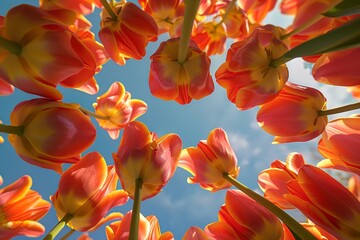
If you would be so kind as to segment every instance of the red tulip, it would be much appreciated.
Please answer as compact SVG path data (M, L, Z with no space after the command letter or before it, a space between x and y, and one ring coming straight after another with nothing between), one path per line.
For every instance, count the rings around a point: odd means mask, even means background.
M73 24L76 16L73 12L64 10L52 11L48 11L29 5L20 5L9 10L5 17L5 21L0 36L4 40L0 41L10 43L5 47L0 47L0 78L18 88L26 92L57 100L62 99L62 94L55 88L60 84L65 87L75 88L79 88L92 78L97 68L95 59L92 53L84 43L73 33L69 29L67 25ZM21 28L17 27L22 24Z
M20 157L28 163L45 168L49 168L61 173L61 167L62 163L74 163L78 161L81 153L85 151L93 142L96 136L96 130L89 117L79 110L79 104L69 104L47 99L33 99L21 103L16 106L10 116L12 125L22 127L23 131L19 135L9 134L9 141L13 146Z
M141 199L144 200L158 194L174 174L179 160L182 146L182 142L179 136L175 134L167 134L159 138L155 134L150 132L146 126L140 122L135 121L130 123L125 127L120 145L117 152L113 154L117 173L120 179L123 189L128 192L130 197L134 198L135 183L137 179L141 179L143 183L141 191Z
M282 239L283 231L282 225L279 219L265 208L239 190L228 190L226 194L225 203L220 209L219 214L219 222L227 223L236 234L237 239L271 239L278 240ZM214 230L229 231L229 227L226 227L211 229L211 224L206 227L208 231ZM229 236L233 235L232 231L228 232ZM236 239L235 237L230 239Z
M295 152L288 155L286 159L286 163L276 160L272 163L269 169L266 169L261 172L258 177L258 183L260 187L264 192L264 197L271 201L276 205L283 209L291 209L295 207L282 196L288 192L286 185L288 181L292 180L297 178L297 174L299 170L305 163L302 155Z
M276 0L240 0L239 2L239 6L243 9L244 9L249 19L252 23L260 23L266 16L268 12L272 10L275 6L276 2Z
M112 139L117 139L119 135L121 129L134 120L143 114L147 111L147 107L146 103L140 100L136 99L131 99L131 95L129 92L125 91L125 87L119 82L114 82L106 93L97 98L96 103L93 104L96 114L103 118L96 118L100 126L106 130L109 134Z
M332 85L341 86L355 86L360 85L360 69L358 65L357 61L349 61L349 59L356 59L360 57L360 47L345 50L328 53L323 54L316 62L312 70L312 73L315 79L320 82ZM347 62L347 65L342 63Z
M329 122L324 131L318 145L318 150L326 159L321 161L317 166L322 167L333 168L353 172L360 175L360 157L358 153L358 146L360 146L360 115L354 115L344 118L340 118Z
M267 102L275 98L288 79L288 71L285 64L275 67L271 66L271 61L279 57L287 51L287 47L278 37L280 31L271 26L266 26L257 29L250 35L246 38L231 45L226 58L226 62L222 64L216 72L216 80L220 85L226 89L228 98L231 102L236 104L237 108L243 110L248 109Z
M211 131L207 140L201 140L196 147L190 147L183 150L179 162L179 167L183 168L192 174L194 176L187 179L189 183L199 183L201 187L207 190L214 191L231 187L232 185L222 176L226 173L235 178L237 177L240 169L237 165L237 158L230 145L227 135L224 130L218 128Z
M151 15L142 10L133 3L129 2L125 3L117 3L111 7L116 16L115 20L105 9L102 12L101 29L99 33L99 37L104 45L106 51L112 60L121 65L124 65L127 59L131 58L139 60L145 56L146 52L146 47L149 41L157 41L158 29L156 23Z
M36 191L30 189L32 184L32 177L25 175L6 187L0 189L0 239L11 239L16 236L21 235L29 237L39 237L44 234L45 230L44 226L37 221L47 214L51 206L51 204L43 199ZM0 175L0 186L2 183L2 179Z
M161 235L159 223L155 216L149 216L145 218L142 214L140 214L138 234L138 240L174 240L173 236L171 232L166 232ZM106 232L107 240L127 240L129 235L131 219L132 215L132 211L129 211L124 217L121 221L115 222L106 227Z
M149 80L150 91L154 96L164 100L174 100L181 104L188 104L194 99L198 100L211 94L214 89L214 84L210 72L210 59L205 53L198 48L195 42L190 41L185 62L181 64L177 61L178 57L179 38L172 38L167 41L161 43L157 51L150 57L151 61Z
M307 217L318 226L338 238L347 240L356 239L360 236L360 225L358 224L360 221L360 202L352 193L341 184L319 168L309 165L305 165L298 171L298 178L290 181L287 183L289 193L284 195L286 199L303 213Z
M105 216L110 209L116 206L122 205L126 203L128 199L127 193L123 190L116 190L118 180L114 166L107 166L104 158L98 152L91 152L83 157L81 160L74 164L63 173L59 182L59 187L57 191L51 198L59 220L67 214L73 215L68 224L72 228L78 231L88 231L98 224Z
M261 106L257 114L257 120L260 126L267 132L275 137L273 143L298 142L308 141L320 135L325 128L327 121L327 117L318 115L319 111L326 109L326 100L320 91L313 88L287 83L277 97L273 100Z

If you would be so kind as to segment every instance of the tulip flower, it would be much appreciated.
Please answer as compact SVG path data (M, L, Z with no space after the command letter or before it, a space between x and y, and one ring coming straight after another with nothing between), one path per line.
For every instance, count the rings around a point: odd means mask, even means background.
M183 240L209 240L209 238L204 232L201 228L194 226L192 226L186 231L182 239Z
M0 78L0 96L2 96L11 95L14 91L14 87L10 84Z
M47 214L50 209L51 204L43 199L38 192L30 189L32 184L32 177L25 175L20 178L11 184L1 189L0 190L0 239L11 239L16 236L22 235L28 237L39 237L44 234L45 227L37 221ZM3 183L2 179L0 175L0 185Z
M67 9L75 12L79 14L83 14L85 15L93 13L95 6L99 7L101 6L97 0L40 0L40 7L48 10Z
M99 37L103 44L107 53L109 54L110 58L120 65L124 65L127 59L131 58L139 60L145 56L146 52L146 47L149 41L157 41L158 30L157 25L152 16L139 8L134 3L128 2L126 3L116 3L108 9L103 9L102 13L101 28L99 32Z
M181 4L179 0L169 0L165 1L159 0L141 0L137 1L139 2L143 10L151 15L154 19L157 24L158 28L158 33L159 35L163 33L168 32L172 27L177 18L181 17L183 14L181 11L182 2Z
M327 116L319 116L319 111L326 109L326 100L322 93L314 88L306 87L290 83L287 83L277 97L273 100L261 106L257 114L257 121L261 128L275 137L273 143L300 142L308 141L320 135L325 128L327 121Z
M348 87L347 90L351 93L354 98L360 99L360 85L358 85L356 86Z
M312 70L312 73L315 79L320 82L332 85L341 86L353 86L360 85L360 69L356 61L349 61L349 59L355 59L360 57L360 47L345 50L327 53L323 54L316 62ZM346 60L347 64L343 64Z
M360 220L360 202L353 194L340 183L319 168L309 165L305 165L298 171L298 178L290 181L287 184L289 193L284 195L285 198L298 209L315 224L329 233L339 239L356 240L360 235L360 225L358 224Z
M264 192L264 197L272 202L279 207L283 209L290 209L295 208L282 196L288 192L286 185L288 181L292 180L297 178L297 174L299 170L305 163L302 155L298 153L294 152L288 155L285 163L278 160L275 160L271 165L269 169L266 169L261 172L258 177L258 183L260 187Z
M175 134L167 134L159 138L155 134L150 132L146 126L146 125L140 122L135 121L130 123L125 127L120 145L117 152L113 154L117 173L120 179L121 183L123 189L128 192L130 197L133 198L135 189L135 183L137 179L141 179L142 181L141 199L144 200L158 194L174 174L180 155L182 147L182 142L179 136Z
M0 78L17 88L29 93L38 95L56 100L61 100L62 94L55 88L60 84L65 87L74 88L79 88L92 78L97 67L94 56L84 43L73 34L69 29L67 25L72 25L76 17L73 12L64 10L60 11L48 11L29 5L20 5L9 10L5 18L4 25L0 34L0 56L2 56L0 62ZM20 28L18 26L24 22L28 23Z
M138 237L139 240L174 240L173 236L171 232L166 232L161 234L159 223L155 216L149 216L145 218L141 213L140 215L140 221ZM132 211L129 211L124 217L121 221L115 222L106 227L106 232L107 240L127 240L129 234L130 224L132 215Z
M282 88L288 79L288 71L285 64L275 67L271 66L271 61L281 56L287 51L287 47L278 37L279 30L269 26L258 28L250 35L246 38L231 45L226 58L226 62L222 64L216 72L216 80L220 85L226 89L228 98L231 102L236 104L237 108L241 110L248 109L267 102L275 98Z
M348 181L348 185L347 187L352 194L360 200L360 176L358 175L354 175L350 177Z
M248 36L249 32L249 22L246 14L244 10L239 7L235 5L235 6L231 8L225 17L226 11L225 13L220 15L223 17L222 20L226 27L226 36L230 38L235 38L241 40Z
M266 16L268 12L272 10L275 6L276 2L276 0L264 0L266 1L258 0L241 0L239 1L238 1L240 8L244 9L251 23L260 23Z
M125 91L125 87L119 82L114 82L106 93L97 98L96 103L93 104L96 114L102 118L96 118L96 119L101 127L105 129L109 134L112 139L117 139L119 135L121 129L125 127L129 123L133 121L140 116L146 112L147 108L146 103L140 100L136 99L131 99L131 95L129 92Z
M282 239L283 229L281 222L277 217L265 208L239 190L228 190L225 199L225 204L221 207L218 215L219 221L227 224L228 225L211 224L206 227L205 232L210 232L214 235L222 234L226 234L229 236L234 236L234 232L236 237L230 239Z
M360 115L352 115L349 117L336 119L329 122L324 131L321 139L318 144L318 151L327 159L325 159L318 163L318 167L334 168L355 173L360 175L360 157L358 153L358 146L360 146Z
M69 167L62 175L59 182L59 186L57 192L51 197L58 219L62 219L68 215L68 219L67 225L73 229L84 232L90 230L100 222L111 208L125 204L128 199L127 193L123 190L116 190L118 180L114 166L107 166L104 158L98 152L91 152L81 158L81 160Z
M200 49L206 52L208 56L214 55L217 54L221 54L224 52L225 48L226 35L225 28L223 24L219 24L215 22L205 22L198 24L195 30L194 36L192 36L192 40L196 42Z
M188 178L188 183L194 184L195 183L199 183L201 187L207 190L214 191L228 188L232 185L228 181L224 179L224 174L227 174L235 178L237 177L240 169L237 165L237 158L229 142L226 132L220 128L216 128L209 133L207 140L201 140L196 147L190 147L183 150L179 162L179 166L192 174L194 176Z
M180 38L173 38L161 43L158 49L150 58L151 59L149 81L150 91L154 96L164 100L174 100L181 104L188 104L194 99L198 100L212 93L214 89L214 84L210 72L210 59L205 53L199 49L195 42L190 41L185 60L182 64L178 60L179 42Z
M31 164L45 168L51 169L61 173L61 163L74 163L78 161L81 153L87 149L93 142L96 136L96 130L89 117L79 110L79 104L69 104L47 99L39 99L34 99L22 102L16 106L11 114L10 119L12 125L17 127L17 132L8 136L10 142L19 156L25 161Z

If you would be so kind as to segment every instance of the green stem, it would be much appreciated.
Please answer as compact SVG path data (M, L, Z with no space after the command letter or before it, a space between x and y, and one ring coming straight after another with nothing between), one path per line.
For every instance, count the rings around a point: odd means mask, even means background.
M20 55L22 51L22 49L21 45L15 42L10 41L0 36L0 47L3 48L16 55Z
M75 232L77 231L75 229L71 229L68 233L63 236L60 240L66 240Z
M91 110L88 110L82 107L80 107L79 110L80 110L85 114L89 116L91 116L95 118L105 120L109 120L109 117L107 116L102 116L90 111Z
M280 208L271 202L239 182L234 178L227 173L224 173L223 175L225 179L248 196L266 208L275 215L295 233L302 239L311 240L316 240L316 238L299 223L289 215Z
M216 25L218 25L222 24L226 19L231 11L235 5L237 0L232 0L228 5L225 12L222 16L222 17L221 21Z
M113 20L113 21L117 21L117 15L116 15L107 1L108 0L100 0L103 6L107 12Z
M199 5L200 0L187 0L185 6L185 11L182 29L182 33L180 37L179 49L178 54L178 63L183 64L186 60L188 48L189 43L191 35L193 25Z
M22 126L16 126L0 124L0 132L2 132L12 134L19 135L19 136L23 135L24 131L24 127Z
M275 67L275 68L295 58L299 57L315 55L320 54L342 50L356 47L360 46L360 31L353 31L360 28L360 18L355 18L334 29L316 37L304 42L288 51L280 57L271 61L270 66Z
M73 215L68 213L55 225L55 226L45 237L43 240L53 240L64 227L73 217Z
M318 116L325 116L340 113L349 111L353 110L358 109L360 108L360 102L356 103L355 103L343 106L336 108L326 110L322 110L318 112Z
M129 238L129 240L138 240L138 235L139 223L140 215L141 197L141 193L143 182L141 178L137 178L135 182L135 189L133 206L131 220Z

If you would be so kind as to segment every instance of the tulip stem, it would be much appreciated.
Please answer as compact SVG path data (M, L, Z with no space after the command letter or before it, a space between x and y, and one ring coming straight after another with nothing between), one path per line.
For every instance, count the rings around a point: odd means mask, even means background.
M116 15L107 1L108 0L100 0L103 6L112 19L113 21L117 21L117 15Z
M142 189L143 181L141 178L137 178L135 182L135 189L133 206L131 220L130 227L129 240L138 240L138 235L139 223L140 216L141 196L141 191Z
M16 126L0 124L0 132L2 132L12 134L19 135L19 136L23 135L24 131L24 127L22 126Z
M360 108L360 102L356 102L358 103L355 103L339 107L331 109L325 110L321 110L318 112L318 116L325 116L329 115L336 114L353 110L358 109Z
M66 240L75 232L77 231L75 229L71 229L70 231L63 236L60 240Z
M85 114L89 116L91 116L95 118L105 120L109 120L109 117L107 116L102 116L90 111L91 110L88 110L82 107L80 107L79 110L80 110Z
M200 0L187 0L185 4L185 11L182 29L182 33L181 33L179 46L178 53L178 63L183 64L186 60L188 49L189 43L194 22L199 5Z
M21 45L16 42L10 41L0 36L0 47L3 48L16 55L20 55L22 51L22 49Z
M218 25L222 24L226 19L231 11L235 5L237 0L232 0L228 5L225 12L222 16L222 17L221 21L216 25Z
M55 225L55 226L45 237L43 240L53 240L64 227L73 217L73 215L68 213Z
M289 215L280 208L271 202L255 192L244 185L231 176L227 173L223 173L223 177L234 186L240 190L248 196L266 208L275 215L285 224L292 230L292 232L299 236L301 239L312 240L316 240L316 238L299 223Z

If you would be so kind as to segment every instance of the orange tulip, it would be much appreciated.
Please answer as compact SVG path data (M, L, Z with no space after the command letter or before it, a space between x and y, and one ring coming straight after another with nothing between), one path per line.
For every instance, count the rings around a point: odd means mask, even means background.
M44 0L40 0L40 7L48 10L67 9L71 10L79 14L83 14L85 15L93 13L95 6L100 7L99 3L95 0Z
M305 163L302 155L298 153L294 152L287 155L286 163L276 160L272 163L269 169L266 169L261 172L258 177L258 183L260 187L264 192L264 197L272 202L279 207L283 209L291 209L295 207L287 201L283 196L284 194L288 193L286 183L291 180L297 178L297 174L299 170Z
M360 85L356 85L358 86L348 87L347 90L352 94L354 98L360 99Z
M178 0L169 0L165 1L161 0L141 0L137 1L139 2L143 10L150 14L154 19L157 24L158 28L158 33L159 35L163 33L168 32L173 26L173 25L177 18L182 17L179 13L179 6L181 5Z
M326 100L320 91L313 88L287 83L277 97L273 100L261 106L257 114L257 120L259 125L267 132L275 137L273 143L298 142L308 141L320 135L325 128L327 121L327 116L318 117L318 112L326 108Z
M152 16L139 8L134 3L129 2L125 3L117 3L111 8L116 16L115 20L105 9L102 12L101 29L99 33L99 37L111 59L122 66L126 63L126 59L131 58L139 60L145 56L146 52L146 47L149 41L157 41L158 29L156 23L152 17Z
M236 104L237 108L243 110L248 109L267 102L275 98L288 79L288 71L285 64L275 67L270 65L272 60L278 58L287 51L287 47L283 42L278 39L279 31L275 27L269 26L258 28L250 35L246 38L231 45L226 58L226 62L222 64L216 72L216 80L220 85L226 89L228 98L231 102Z
M51 206L51 204L43 199L36 191L30 189L32 184L32 177L25 175L6 187L0 189L0 239L11 239L16 236L21 235L29 237L39 237L44 234L45 229L44 226L37 221L47 214ZM0 186L2 183L2 179L0 175Z
M196 147L190 147L183 150L179 162L179 166L191 173L194 177L187 178L190 184L199 183L202 188L212 191L228 188L232 185L222 176L226 173L235 178L237 177L240 169L237 165L237 159L229 142L226 132L222 128L218 128L211 131L207 139L208 140L201 140Z
M199 24L198 24L195 30L195 32L192 38L197 44L201 50L205 51L207 54L209 56L217 54L221 54L223 53L225 49L226 33L225 29L225 25L216 23L217 22L203 22Z
M358 224L360 221L360 202L353 194L340 183L319 168L309 165L305 165L298 171L298 178L290 181L287 183L289 193L284 195L286 199L303 213L307 217L318 226L339 239L354 240L359 238L360 234L360 225Z
M349 59L356 59L360 58L360 47L345 50L327 53L323 54L316 62L312 70L312 74L317 81L328 84L339 86L353 86L360 85L360 69L357 61L349 61ZM343 64L345 62L348 64Z
M144 200L158 194L174 174L180 155L182 147L182 142L179 136L175 134L167 134L159 138L155 134L150 132L146 126L146 125L140 122L135 121L130 123L125 127L120 145L117 152L113 154L117 173L120 179L123 189L128 192L130 197L134 198L135 183L137 179L141 179L143 183L141 191L141 199Z
M62 163L74 163L78 161L81 153L87 149L93 142L96 136L96 130L89 117L79 110L79 104L68 104L47 99L34 99L22 102L16 106L10 116L11 124L22 128L20 135L8 134L9 141L13 146L18 155L25 161L31 164L45 168L49 168L61 173L61 167Z
M358 175L354 175L350 177L348 181L348 188L351 193L360 200L360 176Z
M227 37L231 38L235 38L241 40L248 36L249 32L249 22L246 14L245 11L236 5L235 5L228 14L224 20L224 23L226 27L226 33ZM224 16L225 11L221 11L221 15L219 16Z
M119 135L121 129L134 120L143 114L147 111L147 107L146 103L140 100L136 99L131 99L131 95L129 92L125 91L125 87L119 82L114 82L106 93L97 98L96 103L93 104L96 114L104 118L96 118L100 126L106 130L109 134L112 139L117 139Z
M324 131L318 145L318 150L326 159L321 161L317 166L322 167L333 168L353 172L360 175L360 157L358 153L358 148L360 145L360 115L351 115L350 117L344 118L340 118L329 122Z
M226 223L228 226L224 225L219 228L211 228L212 223L206 227L205 232L210 231L214 234L224 234L228 231L227 235L232 236L234 231L237 237L232 239L271 239L278 240L282 239L283 231L282 225L279 219L265 208L239 190L228 190L225 199L225 204L220 209L218 218L220 222ZM216 231L221 231L217 233Z
M155 216L149 216L145 218L141 213L140 216L138 234L138 240L174 240L173 236L171 232L168 232L161 234L159 223ZM115 222L106 227L106 232L107 240L127 240L129 235L130 225L132 215L132 211L129 211L124 217L121 221Z
M0 34L0 78L18 88L26 92L57 100L62 99L62 94L55 88L60 84L65 87L76 88L80 87L93 77L97 68L94 56L84 43L73 34L69 29L67 25L73 24L75 17L74 13L66 10L48 11L29 5L20 5L9 10L5 18L4 25Z
M61 219L69 213L72 217L68 223L68 226L78 231L87 231L97 225L104 217L109 210L114 207L125 204L128 200L128 196L126 192L122 190L116 190L118 180L114 166L107 166L104 158L98 152L91 152L81 158L81 160L74 164L63 173L60 179L58 190L51 198L58 218Z
M179 38L173 38L161 43L157 51L150 57L151 61L149 79L150 91L154 96L164 100L174 100L181 104L188 104L194 99L198 100L211 94L214 89L214 84L210 72L210 58L202 51L198 48L195 42L191 41L188 48L185 62L181 64L177 61L178 59Z
M11 95L14 91L14 87L10 84L0 78L0 96L2 96Z
M209 240L209 238L204 232L201 228L194 226L192 226L186 231L182 239L183 240Z
M276 2L276 0L264 0L266 1L260 0L239 0L239 6L243 9L244 9L249 19L252 23L260 23L266 16L268 12L272 10L275 6Z

